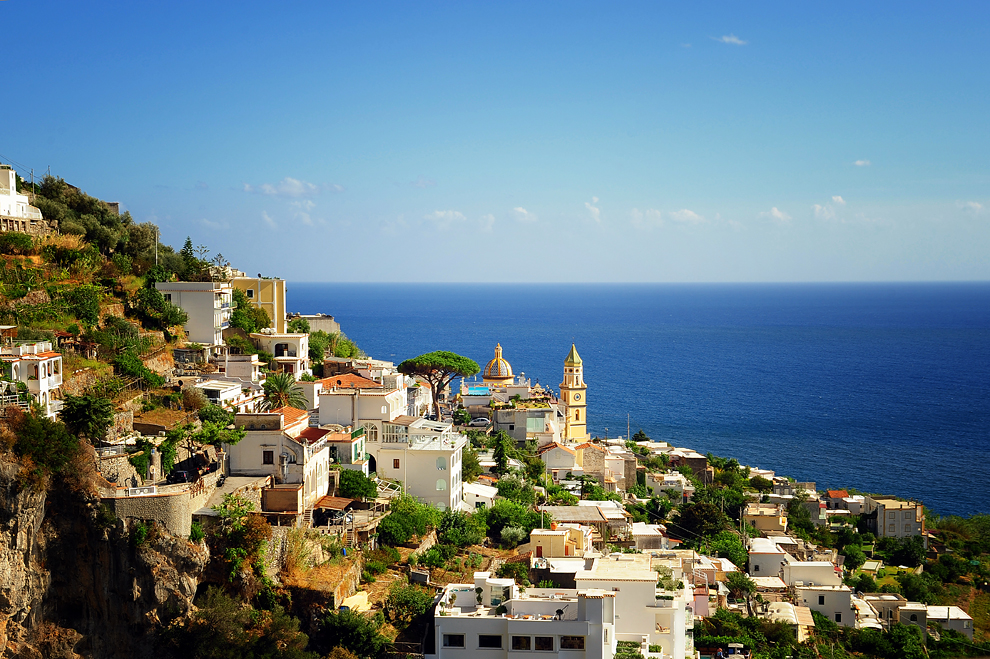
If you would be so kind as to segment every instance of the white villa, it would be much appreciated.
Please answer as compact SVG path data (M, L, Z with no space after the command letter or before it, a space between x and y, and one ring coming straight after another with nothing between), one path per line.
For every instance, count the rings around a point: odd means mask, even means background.
M495 579L487 572L475 572L473 584L450 584L443 589L434 618L435 646L426 648L426 657L450 658L482 656L487 657L507 657L533 653L562 657L589 659L611 659L616 651L618 636L616 632L617 593L603 589L587 589L529 588L523 594L511 579Z
M18 343L0 346L0 361L2 361L4 378L12 382L20 382L26 384L28 392L42 407L46 416L53 418L61 408L61 400L57 400L57 392L63 381L61 353L54 351L51 342L46 341ZM3 397L16 399L16 386L8 386Z
M233 476L272 476L277 484L303 484L303 503L308 509L329 491L330 446L326 440L329 430L309 427L309 416L307 412L291 408L280 408L267 413L236 414L235 425L248 431L245 438L235 445L225 447L229 457L229 473Z
M16 172L9 165L0 165L0 231L13 231L35 235L48 233L51 229L48 223L44 221L41 210L30 204L28 195L18 193L16 187Z
M265 331L250 334L250 338L258 348L273 355L279 371L293 374L297 379L303 374L311 374L309 351L309 335L304 333L277 333L273 331Z
M232 311L232 290L229 284L221 282L158 282L156 287L168 301L184 310L189 317L184 327L188 341L212 347L224 346L223 330L229 327Z

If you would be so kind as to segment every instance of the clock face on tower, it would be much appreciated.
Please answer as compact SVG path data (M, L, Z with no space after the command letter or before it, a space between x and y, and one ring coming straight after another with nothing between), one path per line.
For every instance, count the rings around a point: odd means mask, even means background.
M574 396L574 400L579 401L581 400L581 394L579 393L575 393Z

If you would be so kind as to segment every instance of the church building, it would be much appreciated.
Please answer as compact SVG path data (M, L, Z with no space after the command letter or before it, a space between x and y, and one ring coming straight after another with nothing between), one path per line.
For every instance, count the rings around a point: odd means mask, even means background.
M586 414L587 410L586 392L587 386L583 379L583 363L573 343L572 347L564 362L564 374L563 381L560 386L560 398L566 410L564 437L567 441L584 442L588 439Z

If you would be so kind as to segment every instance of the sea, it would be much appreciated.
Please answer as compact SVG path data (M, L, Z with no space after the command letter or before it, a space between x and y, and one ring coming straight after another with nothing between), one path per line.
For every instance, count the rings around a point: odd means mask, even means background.
M356 284L289 282L288 307L292 312L333 314L343 329L369 356L396 362L433 350L448 350L473 358L483 369L499 342L514 372L559 392L564 360L573 342L583 358L590 433L603 437L624 436L642 429L651 439L724 457L828 488L846 488L916 499L941 516L990 512L990 283L728 284Z

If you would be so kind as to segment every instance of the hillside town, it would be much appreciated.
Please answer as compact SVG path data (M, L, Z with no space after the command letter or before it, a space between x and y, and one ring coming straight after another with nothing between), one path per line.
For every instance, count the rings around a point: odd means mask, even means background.
M20 192L15 170L0 168L0 249L4 256L5 325L0 326L4 419L19 448L35 422L50 436L67 428L93 457L93 512L137 552L166 537L180 540L207 563L187 598L164 597L191 621L225 597L248 609L321 620L306 629L311 641L348 652L319 656L507 657L529 652L590 659L820 656L821 644L884 642L899 649L985 647L989 640L985 604L976 618L966 608L988 594L988 540L959 521L931 527L923 502L795 481L785 475L637 433L603 438L589 431L596 374L586 370L578 345L547 346L560 355L559 386L550 388L520 374L500 343L484 365L436 346L435 351L396 363L363 354L331 314L295 314L286 280L246 273L191 248L168 252L105 203L97 224L131 236L111 250L90 242L92 232L66 213L60 227L41 210L83 194L53 179L36 192ZM194 596L200 583L217 586L212 599Z

